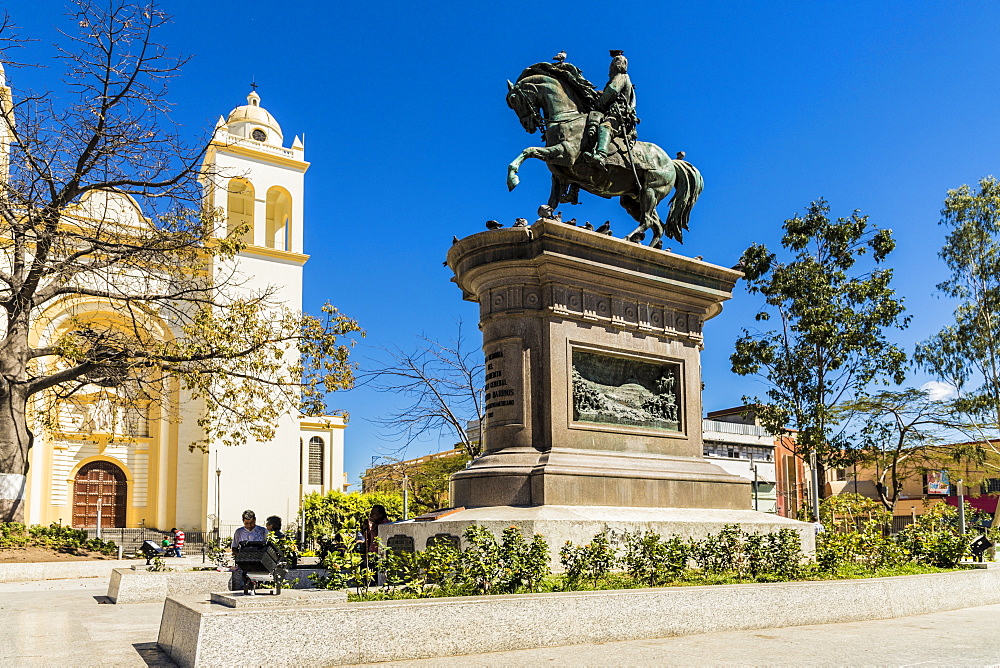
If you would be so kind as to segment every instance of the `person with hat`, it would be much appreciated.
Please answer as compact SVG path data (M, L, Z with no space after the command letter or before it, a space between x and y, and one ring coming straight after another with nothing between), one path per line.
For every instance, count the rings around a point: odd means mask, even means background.
M621 50L610 50L612 59L609 70L609 81L595 105L596 110L603 113L603 117L598 127L598 137L592 157L597 164L604 167L610 142L613 137L619 137L633 142L636 137L636 126L639 121L636 115L636 99L633 85L628 74L628 62Z

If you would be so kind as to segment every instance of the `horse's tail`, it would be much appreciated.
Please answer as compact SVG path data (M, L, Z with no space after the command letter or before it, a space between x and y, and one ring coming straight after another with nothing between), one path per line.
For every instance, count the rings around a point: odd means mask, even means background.
M676 160L672 162L675 169L675 192L670 201L668 213L665 223L665 234L681 243L683 232L687 230L691 212L694 205L704 188L704 182L701 174L692 164L683 160Z

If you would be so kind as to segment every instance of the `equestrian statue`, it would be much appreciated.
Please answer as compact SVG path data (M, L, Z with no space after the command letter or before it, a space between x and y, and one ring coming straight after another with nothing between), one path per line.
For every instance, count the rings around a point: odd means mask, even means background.
M656 144L637 140L634 89L627 71L628 63L622 51L613 50L608 83L603 91L597 89L560 53L553 63L541 62L526 68L515 83L508 82L507 105L516 112L523 127L529 134L541 130L545 147L526 147L508 167L507 185L511 191L519 184L518 170L525 159L536 158L546 163L552 174L552 187L548 204L554 211L560 203L577 204L580 189L605 198L619 197L620 204L639 225L625 239L637 243L644 241L646 230L653 229L651 247L660 249L664 235L679 242L688 226L691 209L703 189L703 178L694 166L682 159L682 152L674 161ZM665 222L661 222L655 207L671 192L675 190Z

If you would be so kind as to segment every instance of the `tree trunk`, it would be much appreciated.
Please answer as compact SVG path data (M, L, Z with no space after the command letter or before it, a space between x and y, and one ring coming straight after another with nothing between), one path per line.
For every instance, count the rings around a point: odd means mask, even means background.
M28 453L33 443L33 435L27 426L26 415L26 400L16 393L0 392L0 522L24 522L25 516L26 475L28 471Z

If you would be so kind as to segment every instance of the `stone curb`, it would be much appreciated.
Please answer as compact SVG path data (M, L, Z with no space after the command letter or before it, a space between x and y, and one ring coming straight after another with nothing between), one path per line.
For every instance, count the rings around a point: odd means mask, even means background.
M95 561L79 561L28 563L6 563L0 564L0 583L44 580L101 577L108 577L114 568L127 568L134 564L144 564L145 560L99 560Z
M232 648L251 636L259 648L280 648L280 655L260 655L261 666L273 663L323 665L369 663L591 643L658 638L704 633L884 619L1000 603L1000 569L988 569L926 575L860 580L688 587L354 603L324 606L310 605L235 610L191 597L167 597L157 643L180 666L212 666L230 663ZM384 634L371 633L372 629L392 629L392 641L387 643Z
M208 571L192 572L152 572L145 570L133 570L129 568L114 568L111 573L107 596L113 603L120 604L143 603L154 603L162 601L169 595L198 594L230 589L233 574L229 572Z
M214 592L227 591L241 589L242 585L236 581L231 572L211 570L205 571L167 571L155 572L147 571L143 565L137 569L127 568L116 568L112 570L107 596L115 604L150 603L162 602L167 596L186 595L201 595L208 597ZM296 589L308 588L313 586L307 578L310 570L290 570L287 577L289 581L300 580L295 585Z

